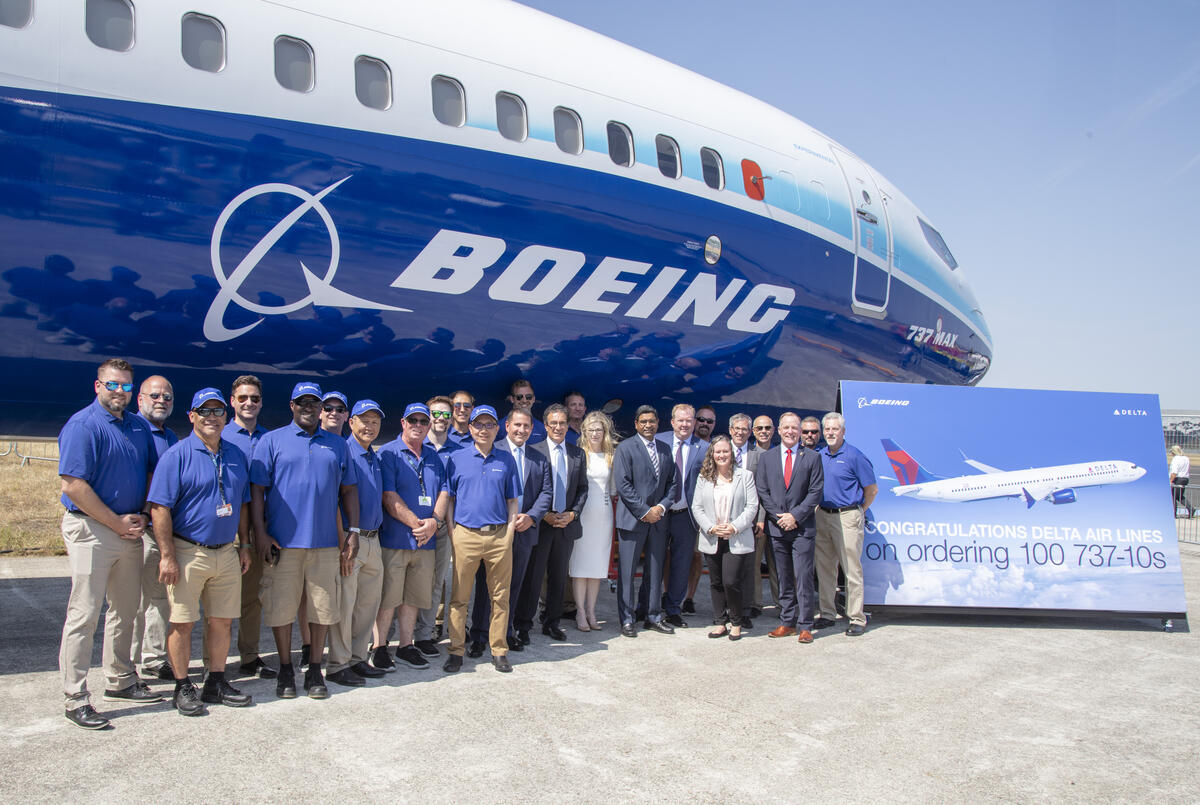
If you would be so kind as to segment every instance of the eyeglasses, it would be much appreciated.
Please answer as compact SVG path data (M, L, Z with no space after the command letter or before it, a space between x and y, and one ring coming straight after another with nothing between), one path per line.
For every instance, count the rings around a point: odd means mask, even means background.
M468 409L473 407L473 403L469 402L455 402L451 404L455 408L468 408Z
M344 406L324 405L322 409L325 413L334 413L343 414L347 412L347 410Z
M604 434L604 428L600 427L591 427L584 430L586 434Z
M452 413L449 411L432 411L430 416L434 419L449 419L452 417Z
M807 430L802 429L801 432L802 434L815 435L820 433L820 431L815 429Z
M248 401L255 403L261 403L261 395L253 394L243 394L235 396L236 402L244 403Z
M157 392L155 393L149 393L144 396L146 396L153 400L162 400L165 402L169 402L173 401L173 394L168 392Z
M516 394L512 396L516 400L523 400L532 401L535 399L535 395L531 393L526 394Z
M768 431L773 430L773 425L763 425L761 426L754 426L752 430L759 431Z
M203 407L192 410L198 416L202 418L208 418L216 416L224 416L226 412L224 407Z
M107 390L112 391L132 392L133 388L133 383L122 383L115 381L105 381L103 384Z
M417 418L411 417L404 420L409 424L415 426L426 426L426 427L430 425L430 420L426 418Z
M706 418L696 417L695 420L698 423L711 424L715 424L715 418Z
M482 429L485 430L495 428L499 425L495 421L485 422L472 421L469 425L472 428Z

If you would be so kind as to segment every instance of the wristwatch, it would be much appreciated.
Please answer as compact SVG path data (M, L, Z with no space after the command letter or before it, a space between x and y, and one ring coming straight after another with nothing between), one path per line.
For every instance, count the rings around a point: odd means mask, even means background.
M361 529L358 527L350 527L346 529L347 533L352 533L357 535L361 535Z

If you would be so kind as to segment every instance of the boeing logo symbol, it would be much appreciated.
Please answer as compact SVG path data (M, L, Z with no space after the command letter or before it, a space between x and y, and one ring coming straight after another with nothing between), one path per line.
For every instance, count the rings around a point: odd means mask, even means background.
M859 397L857 401L857 407L860 409L865 407L878 406L909 406L910 400L885 399L873 398L870 400L864 397Z
M314 194L289 184L267 183L250 188L237 196L223 209L214 227L210 247L210 257L213 271L220 288L206 315L203 328L205 338L213 342L227 341L249 332L262 322L262 318L247 326L231 329L224 326L224 316L230 302L260 315L291 313L309 304L406 312L410 309L381 304L346 293L332 286L340 259L340 242L336 226L321 200L351 177L348 176ZM318 277L301 261L300 267L309 291L308 295L294 302L278 305L263 305L252 302L240 294L241 287L249 275L275 244L309 211L316 212L327 228L331 247L329 263L323 277ZM221 259L221 242L225 227L232 215L244 204L253 198L272 193L281 193L297 197L301 202L294 211L280 221L250 250L231 273L226 276Z

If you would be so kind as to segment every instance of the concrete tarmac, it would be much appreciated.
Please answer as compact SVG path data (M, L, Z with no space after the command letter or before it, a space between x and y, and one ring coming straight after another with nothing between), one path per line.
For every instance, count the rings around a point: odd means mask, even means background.
M276 700L271 680L234 681L256 704L243 710L212 706L205 717L182 718L167 703L127 706L101 700L104 678L96 667L88 680L96 708L114 721L107 731L86 732L64 720L57 654L69 584L65 558L0 560L0 802L328 802L348 797L371 802L625 802L784 803L807 802L1194 802L1200 799L1200 653L1195 632L1163 633L1157 620L877 615L861 639L843 636L844 620L809 645L767 638L771 609L741 642L705 638L711 613L703 580L690 628L671 636L642 632L635 640L619 637L612 594L601 593L602 632L582 633L564 622L569 641L557 644L535 632L533 646L511 656L514 674L496 673L486 655L457 673L401 670L358 690L331 685L329 700ZM1181 545L1189 612L1200 612L1200 546ZM272 642L264 631L262 646L273 664ZM166 696L170 683L153 684Z

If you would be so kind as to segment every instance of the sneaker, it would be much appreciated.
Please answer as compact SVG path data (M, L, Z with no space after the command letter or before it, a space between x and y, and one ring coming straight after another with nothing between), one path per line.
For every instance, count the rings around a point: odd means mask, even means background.
M692 598L686 598L683 602L681 608L683 614L695 614L696 610Z
M149 703L163 701L162 696L150 690L149 686L143 681L139 679L127 687L119 690L105 690L103 698L108 701L128 701L138 703Z
M214 683L211 679L205 682L201 696L203 702L213 704L221 704L231 707L242 707L250 705L252 701L251 697L234 688L224 679Z
M162 681L175 681L174 673L169 663L163 663L157 666L149 666L144 668L141 675L148 678L153 678Z
M285 699L297 698L297 692L293 665L289 664L287 665L281 665L278 675L276 687L276 691L277 697Z
M329 693L322 675L320 666L316 666L310 665L305 675L304 687L309 698L316 699L325 699L329 697Z
M172 706L183 716L198 716L204 714L205 710L204 706L201 702L196 688L190 681L186 681L176 689L171 702Z
M423 670L429 668L429 662L421 652L412 644L399 649L396 655L396 659L405 666L411 669Z
M425 656L434 657L439 656L439 651L434 640L430 639L420 640L414 642L415 647Z
M254 660L241 664L239 670L242 676L259 676L264 679L276 678L277 674L275 670L264 664L261 658L255 658Z
M71 722L84 729L95 730L103 729L109 726L109 720L100 715L90 704L84 704L79 707L65 711L65 717Z
M385 645L374 648L371 664L377 669L390 673L396 671L396 665L392 660Z

